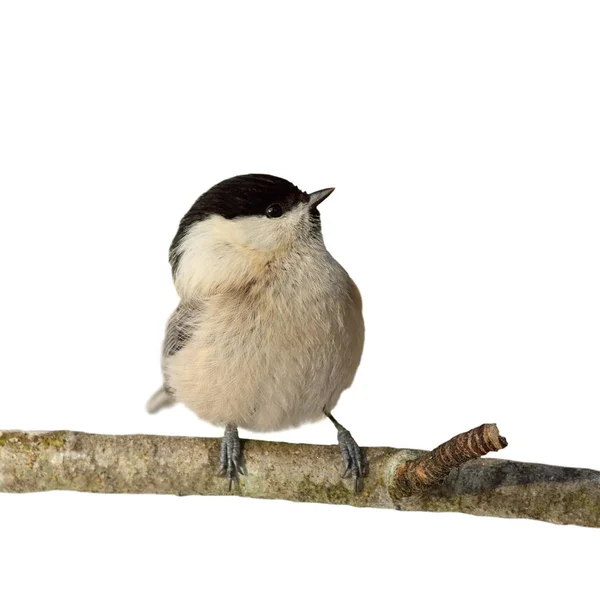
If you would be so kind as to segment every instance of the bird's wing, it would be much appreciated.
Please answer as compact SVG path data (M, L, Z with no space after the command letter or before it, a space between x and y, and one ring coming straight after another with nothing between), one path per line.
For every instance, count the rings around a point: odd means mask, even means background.
M165 337L163 345L163 359L175 354L183 348L192 335L194 323L197 323L198 318L201 307L190 307L181 303L172 314L169 319L167 324Z
M155 413L165 408L173 405L177 402L174 390L169 386L166 374L165 361L182 349L190 338L201 317L202 307L197 305L191 306L180 303L168 320L163 344L162 353L163 386L148 400L146 406L148 413Z

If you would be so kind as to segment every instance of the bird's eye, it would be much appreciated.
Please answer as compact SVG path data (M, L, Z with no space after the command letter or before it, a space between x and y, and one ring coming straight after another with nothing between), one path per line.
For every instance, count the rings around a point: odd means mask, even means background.
M266 212L266 216L269 218L276 218L281 217L284 211L283 210L282 206L279 204L272 204L267 207Z

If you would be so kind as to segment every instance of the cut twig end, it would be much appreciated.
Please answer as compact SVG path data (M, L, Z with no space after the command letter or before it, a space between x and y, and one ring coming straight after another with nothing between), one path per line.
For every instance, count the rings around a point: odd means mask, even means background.
M504 448L508 445L506 438L500 435L498 428L496 424L484 424L477 428L471 431L481 430L481 434L489 446L489 451L497 451Z

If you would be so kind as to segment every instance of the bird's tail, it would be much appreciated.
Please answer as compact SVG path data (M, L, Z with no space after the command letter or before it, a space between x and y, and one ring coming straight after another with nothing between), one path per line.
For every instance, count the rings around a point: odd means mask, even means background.
M148 413L152 414L156 413L165 408L173 406L176 402L176 401L172 394L167 392L164 387L160 387L150 398L146 404L146 409Z

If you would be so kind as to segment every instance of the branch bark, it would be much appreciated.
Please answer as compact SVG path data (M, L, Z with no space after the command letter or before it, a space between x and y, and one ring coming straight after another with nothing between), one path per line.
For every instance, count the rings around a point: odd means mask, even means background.
M340 479L341 462L338 447L243 440L243 449L249 473L231 493L241 496L404 510L459 512L477 515L536 519L556 523L600 527L600 471L491 459L471 458L503 446L501 437L490 438L490 431L481 432L490 447L477 449L472 430L447 442L432 452L381 447L365 448L370 471L360 492L355 494L349 481ZM65 490L107 493L228 495L227 481L216 476L220 444L218 439L132 435L103 435L64 431L46 432L0 432L0 492L14 493ZM436 453L443 461L429 468ZM409 484L426 479L428 485ZM464 464L455 469L453 461ZM444 462L446 473L438 470Z

